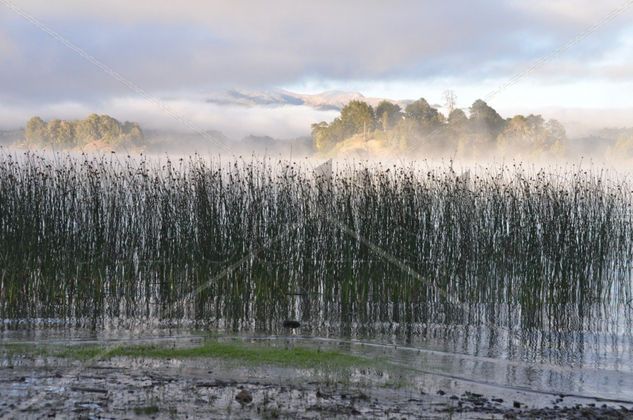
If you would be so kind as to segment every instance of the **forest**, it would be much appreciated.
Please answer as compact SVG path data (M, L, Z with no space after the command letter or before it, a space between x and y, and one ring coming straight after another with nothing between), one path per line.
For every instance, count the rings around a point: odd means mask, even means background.
M323 154L337 155L355 151L366 151L378 153L399 152L408 152L420 155L449 155L466 158L476 158L495 153L510 153L531 156L547 155L558 156L563 153L567 144L567 136L564 126L556 120L546 120L540 115L517 115L511 118L504 118L483 100L476 100L468 110L468 115L464 110L457 108L449 109L448 118L422 98L407 105L404 110L398 105L385 100L374 107L362 101L352 101L342 108L340 115L331 122L321 122L312 125L312 136L315 150Z
M139 125L133 122L127 122L122 123L111 116L92 114L85 119L72 121L57 119L53 119L47 122L36 116L32 118L27 122L24 133L25 146L42 147L51 147L61 149L87 149L91 150L110 149L126 149L140 147L144 142L144 135Z

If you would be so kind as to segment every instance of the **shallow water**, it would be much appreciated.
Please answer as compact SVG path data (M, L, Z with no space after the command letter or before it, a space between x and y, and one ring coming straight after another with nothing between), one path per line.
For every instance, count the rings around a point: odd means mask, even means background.
M2 342L102 343L117 340L169 340L208 332L285 344L289 336L308 346L332 345L369 357L379 356L419 374L419 378L437 378L454 386L485 386L500 390L527 391L548 402L559 393L613 400L633 401L633 286L631 272L633 257L633 210L628 179L575 170L531 173L518 167L484 170L465 180L451 168L348 167L323 181L305 168L282 163L271 170L271 162L176 162L153 168L149 162L31 158L17 159L0 156L0 263L0 335ZM302 323L296 332L282 327L288 319Z
M426 378L427 382L442 381L448 389L479 389L483 387L496 395L512 392L527 391L537 406L551 403L553 397L559 394L608 402L633 403L633 341L630 336L591 333L562 335L544 334L521 335L497 328L494 332L482 327L459 329L454 326L445 329L438 325L431 327L409 327L404 335L399 327L391 325L388 333L367 337L357 334L352 337L343 337L332 334L320 337L303 333L302 328L290 335L276 335L249 333L223 335L220 339L240 339L285 347L290 341L298 346L333 348L372 359L379 358L406 370L417 378ZM28 343L42 345L80 345L97 344L122 345L151 343L161 345L188 345L201 341L207 332L198 330L180 329L145 331L141 329L97 331L81 329L37 329L3 331L2 343ZM558 343L558 347L545 347Z

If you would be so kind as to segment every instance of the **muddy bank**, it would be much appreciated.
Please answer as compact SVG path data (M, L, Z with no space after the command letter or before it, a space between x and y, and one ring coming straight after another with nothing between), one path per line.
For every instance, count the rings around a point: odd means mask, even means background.
M476 385L443 378L415 375L402 371L369 367L328 370L245 365L241 363L207 358L193 360L128 358L119 357L87 364L66 358L16 357L5 361L0 372L0 417L27 418L124 418L137 417L170 418L307 418L334 417L385 418L536 418L633 418L633 409L630 405L557 395L545 395Z

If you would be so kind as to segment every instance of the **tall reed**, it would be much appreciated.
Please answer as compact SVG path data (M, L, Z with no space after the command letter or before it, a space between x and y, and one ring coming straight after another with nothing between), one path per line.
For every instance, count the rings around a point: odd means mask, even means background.
M331 180L314 175L310 164L261 159L208 160L197 156L181 159L120 158L116 155L87 156L0 153L0 316L7 327L20 323L54 322L64 325L93 325L130 320L171 324L186 323L233 329L276 330L279 318L298 317L317 332L334 328L340 333L353 326L370 333L381 325L492 324L544 331L574 331L622 328L618 322L602 324L614 305L621 307L631 301L632 217L630 182L598 170L589 171L574 167L535 171L516 165L475 169L470 177L456 173L451 166L365 164L361 162L338 162Z

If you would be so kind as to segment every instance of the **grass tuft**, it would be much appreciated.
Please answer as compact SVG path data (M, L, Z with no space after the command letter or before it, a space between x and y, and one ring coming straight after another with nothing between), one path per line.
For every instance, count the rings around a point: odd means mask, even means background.
M62 347L56 346L47 347L22 345L16 346L2 346L13 354L23 354L59 357L86 361L91 359L100 360L105 360L117 357L164 359L179 359L208 358L242 362L255 365L272 365L307 368L327 367L336 368L370 366L370 361L366 358L337 351L302 347L283 348L233 342L206 341L199 345L192 347L168 347L156 345L136 345L112 347L93 345L88 346L72 345Z

